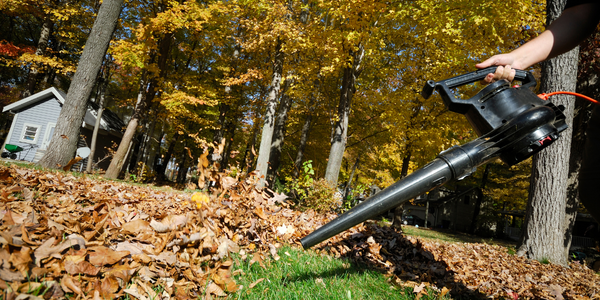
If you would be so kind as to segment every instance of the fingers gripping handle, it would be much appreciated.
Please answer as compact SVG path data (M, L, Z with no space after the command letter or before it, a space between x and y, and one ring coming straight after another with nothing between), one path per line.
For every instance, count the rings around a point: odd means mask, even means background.
M445 93L449 97L454 98L451 93L450 89L482 80L490 73L495 73L497 66L490 67L472 72L436 82L432 80L427 81L426 85L425 85L421 94L427 100L432 94L436 88L442 93L443 98ZM516 69L515 79L522 81L522 86L527 87L537 84L532 74L522 70Z

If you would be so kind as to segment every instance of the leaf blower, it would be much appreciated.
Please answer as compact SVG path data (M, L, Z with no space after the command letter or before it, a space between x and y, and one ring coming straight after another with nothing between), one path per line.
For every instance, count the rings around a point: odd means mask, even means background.
M522 86L511 87L507 80L500 80L487 86L469 99L458 99L451 89L482 80L487 74L495 72L495 66L436 82L431 80L426 83L421 94L427 100L435 90L439 92L448 110L465 115L471 125L479 137L472 141L460 146L454 146L442 152L431 162L349 210L300 240L302 246L307 249L341 232L369 219L377 216L407 201L441 186L454 179L461 179L473 173L478 166L497 158L509 165L517 164L550 145L559 138L559 134L567 128L562 106L558 107L535 94L530 88L536 86L536 81L531 73L516 69L515 79L522 81Z

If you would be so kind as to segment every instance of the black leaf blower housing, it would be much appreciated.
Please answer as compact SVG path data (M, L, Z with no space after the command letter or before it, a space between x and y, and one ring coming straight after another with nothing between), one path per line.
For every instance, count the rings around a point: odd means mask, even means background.
M430 98L434 91L438 91L448 109L453 112L464 114L479 138L460 146L455 146L440 153L436 159L336 218L302 239L301 243L305 249L313 246L341 232L369 219L377 216L407 201L443 185L453 179L461 179L473 173L477 167L498 157L509 165L514 165L528 158L550 145L559 138L559 134L567 128L562 107L555 106L552 102L540 98L529 88L536 87L536 81L531 73L516 69L515 79L520 80L523 85L512 88L507 80L501 80L487 86L470 99L457 99L451 89L482 80L487 74L495 72L496 66L436 82L428 80L421 94L425 98Z

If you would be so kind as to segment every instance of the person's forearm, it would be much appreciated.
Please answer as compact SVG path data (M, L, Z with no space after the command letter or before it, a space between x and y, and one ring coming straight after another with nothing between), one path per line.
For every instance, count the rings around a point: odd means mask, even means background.
M574 48L593 32L600 19L600 5L596 3L590 3L572 7L564 11L560 17L550 24L550 26L539 36L514 51L518 65L525 68L547 59L555 57Z
M527 68L548 58L551 54L554 42L554 36L552 32L547 30L543 32L539 36L528 42L516 49L511 53L516 58L513 64L514 68L523 69Z

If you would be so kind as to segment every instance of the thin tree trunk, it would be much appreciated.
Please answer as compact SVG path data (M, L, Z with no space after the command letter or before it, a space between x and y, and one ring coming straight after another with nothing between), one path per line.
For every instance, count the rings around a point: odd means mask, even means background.
M270 167L268 170L268 181L272 184L277 176L281 160L281 154L285 138L286 125L288 117L288 112L292 103L291 97L285 93L286 90L290 84L290 80L286 80L284 84L284 91L277 111L275 124L272 141L269 158L269 163Z
M40 34L40 36L35 54L37 56L43 56L48 46L50 35L53 25L53 23L50 17L46 15ZM23 93L23 97L27 97L35 93L37 85L38 78L39 72L39 68L33 63L30 69L27 80L27 89Z
M483 173L481 185L480 187L476 189L476 194L477 194L472 217L471 225L469 231L469 233L474 234L476 230L477 222L481 209L481 203L482 205L484 195L483 194L483 190L485 186L488 176L490 168L490 164L487 164Z
M42 166L48 168L55 168L65 166L73 156L77 147L80 129L87 107L87 102L105 55L123 5L123 0L105 0L101 6L82 54L75 74L62 109L52 138L47 151L38 163Z
M338 109L338 118L334 126L333 136L331 142L331 148L325 174L325 179L331 187L336 187L346 145L352 96L355 91L355 86L356 80L360 72L361 65L364 55L364 47L360 44L358 52L350 51L350 56L352 59L352 66L344 68L340 98Z
M185 178L187 174L187 170L186 166L187 160L187 152L185 148L186 148L187 144L184 144L184 147L182 151L181 159L181 163L179 164L179 168L176 181L178 183L183 183L185 182Z
M313 115L316 106L315 104L316 98L313 93L311 96L312 97L309 104L309 110L307 113L301 132L301 136L295 161L294 160L294 165L293 178L297 179L300 173L300 170L302 166L304 151L308 139Z
M143 114L146 113L146 108L152 101L155 96L159 78L164 78L167 72L167 63L173 37L173 33L166 33L160 41L159 50L158 67L160 71L158 77L158 78L151 78L147 92L143 91L144 84L141 85L142 97L138 99L138 103L135 108L124 135L118 148L105 175L106 178L117 178L119 175L124 165L126 159L127 147L133 138Z
M140 87L138 93L138 97L134 111L134 112L129 122L125 132L117 149L105 174L105 178L118 178L128 156L130 147L138 125L143 103L145 102L146 95L145 89L146 85L144 73L141 78Z
M265 185L266 177L269 165L268 164L275 122L275 112L280 91L283 68L284 54L281 50L282 43L279 38L277 44L275 51L275 57L273 65L273 71L272 80L267 100L267 105L264 117L264 123L261 136L261 140L258 157L256 170L258 171L260 178L257 184L257 188L263 188Z
M176 132L168 148L162 165L158 168L157 173L158 181L164 181L166 177L165 176L165 172L168 164L173 154L175 146L178 141L180 137L179 133Z
M534 156L526 218L522 241L518 251L518 255L527 255L528 258L542 261L547 260L553 263L563 265L567 265L567 257L565 253L564 227L566 206L570 150L574 104L573 96L556 96L551 100L558 105L563 105L569 128L561 134L561 138L550 147ZM540 92L565 91L575 91L576 87L578 48L542 64L542 76ZM556 19L563 10L566 0L547 1L547 24Z
M360 160L360 156L359 154L353 166L347 183L344 190L343 199L346 199L352 183L355 172L358 167Z
M255 156L254 151L258 134L258 127L256 122L254 125L253 123L252 135L251 139L247 143L245 152L242 161L245 165L247 172L249 172L254 168L252 168Z
M99 98L98 104L99 106L97 113L96 119L92 135L90 149L90 155L89 155L86 167L86 172L91 172L94 158L96 153L97 140L99 128L101 123L101 120L104 109L105 98L106 88L108 84L108 79L109 77L108 72L109 72L107 67L104 76L100 85Z
M222 162L220 166L220 170L222 171L228 168L230 156L236 130L236 123L232 121L233 122L228 122L227 127L227 136L230 137L226 141L226 143L224 151L222 155Z

